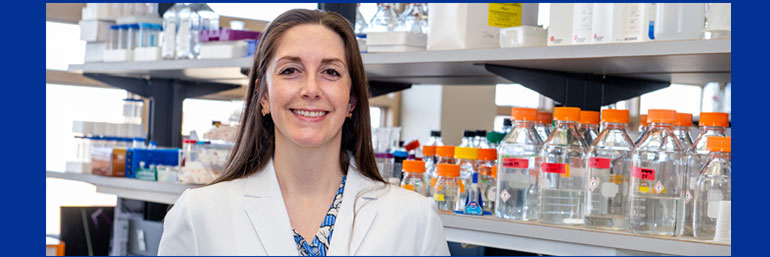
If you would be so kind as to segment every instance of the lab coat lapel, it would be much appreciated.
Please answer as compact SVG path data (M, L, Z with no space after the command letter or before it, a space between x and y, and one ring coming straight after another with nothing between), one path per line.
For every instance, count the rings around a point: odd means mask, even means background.
M385 188L382 183L374 182L360 174L354 167L352 162L348 171L346 184L344 192L342 204L334 228L333 236L331 240L328 255L355 255L374 220L377 215L378 205L377 198L383 193ZM354 214L354 204L356 210Z
M273 164L271 160L262 171L257 172L246 179L243 190L246 200L245 211L258 235L263 247L268 255L297 255L298 253L294 242L290 223L275 172Z

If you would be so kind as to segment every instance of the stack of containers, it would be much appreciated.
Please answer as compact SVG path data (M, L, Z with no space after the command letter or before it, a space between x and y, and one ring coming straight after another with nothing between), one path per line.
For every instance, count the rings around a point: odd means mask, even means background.
M632 162L629 199L628 203L629 221L629 227L632 233L669 236L681 235L684 230L684 194L685 178L684 149L680 144L673 132L673 125L677 120L675 110L651 109L648 112L649 128L642 138L633 154Z
M80 29L80 39L86 42L84 62L88 63L93 62L102 62L104 59L104 52L110 48L111 27L114 26L116 16L111 12L109 4L101 3L88 3L82 10L82 20L79 21Z
M587 148L585 141L578 131L577 127L580 116L580 109L575 107L555 107L554 112L555 128L548 140L544 144L540 153L541 163L539 187L540 197L540 219L542 223L562 225L583 225L584 192L586 181L585 159Z

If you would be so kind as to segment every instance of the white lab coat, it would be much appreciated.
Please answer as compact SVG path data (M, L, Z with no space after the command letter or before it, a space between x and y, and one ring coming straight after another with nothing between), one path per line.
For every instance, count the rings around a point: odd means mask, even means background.
M263 170L248 177L185 191L165 217L163 233L158 251L158 255L298 255L297 247L293 239L292 229L283 200L272 161ZM347 176L341 208L338 214L327 255L449 255L448 247L435 202L431 199L410 191L393 186L384 186L363 176L351 166ZM357 198L356 213L354 218L354 202Z

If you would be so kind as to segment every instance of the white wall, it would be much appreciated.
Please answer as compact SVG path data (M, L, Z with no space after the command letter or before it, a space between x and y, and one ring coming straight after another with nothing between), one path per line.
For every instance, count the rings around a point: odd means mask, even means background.
M414 85L409 89L402 91L401 108L401 123L402 125L401 140L407 142L416 137L421 143L426 143L430 135L430 130L436 130L441 129L441 111L442 85Z

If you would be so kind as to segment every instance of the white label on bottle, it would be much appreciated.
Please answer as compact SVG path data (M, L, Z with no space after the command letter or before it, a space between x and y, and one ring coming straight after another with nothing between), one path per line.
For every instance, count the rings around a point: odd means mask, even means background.
M496 193L497 189L495 186L493 186L489 188L486 194L487 197L489 202L493 202L496 201L496 197L497 197Z
M500 198L504 201L502 202L507 202L507 201L511 196L508 191L504 189L500 194Z
M601 193L603 197L610 198L615 197L619 190L619 188L617 184L613 183L603 183L601 187Z
M707 215L708 217L713 219L717 218L719 209L719 203L722 199L723 197L721 190L712 189L708 191L707 196Z

